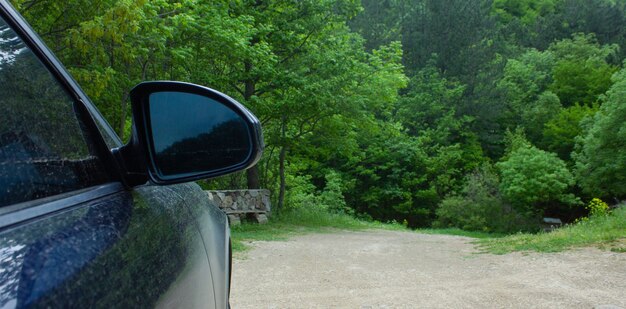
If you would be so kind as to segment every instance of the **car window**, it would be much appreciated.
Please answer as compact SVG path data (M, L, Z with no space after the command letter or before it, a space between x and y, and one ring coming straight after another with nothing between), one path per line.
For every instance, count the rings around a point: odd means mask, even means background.
M76 111L76 102L5 21L0 19L0 207L50 196L95 185L109 180L101 162L93 151Z

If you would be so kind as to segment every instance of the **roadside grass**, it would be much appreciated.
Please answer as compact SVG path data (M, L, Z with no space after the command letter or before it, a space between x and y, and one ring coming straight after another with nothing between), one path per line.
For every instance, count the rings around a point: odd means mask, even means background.
M505 234L493 233L482 232L476 231L468 231L457 228L452 228L434 229L429 228L425 229L418 229L414 232L425 234L438 234L445 235L462 236L471 238L482 239L486 239L503 237L507 236Z
M302 208L297 211L287 211L278 216L271 218L267 224L257 224L244 222L240 225L231 227L231 239L233 252L243 252L250 248L245 242L254 241L262 241L285 240L293 236L298 235L315 232L319 233L330 232L338 230L349 230L354 231L370 229L399 230L408 230L403 225L368 221L357 219L349 215L329 213L323 210L312 208Z
M576 247L589 246L596 246L602 249L609 250L616 252L626 252L626 206L615 209L610 215L593 217L586 221L581 222L577 224L572 224L550 232L534 234L521 233L499 238L489 238L481 239L476 242L483 252L497 254L504 254L516 251L557 252Z

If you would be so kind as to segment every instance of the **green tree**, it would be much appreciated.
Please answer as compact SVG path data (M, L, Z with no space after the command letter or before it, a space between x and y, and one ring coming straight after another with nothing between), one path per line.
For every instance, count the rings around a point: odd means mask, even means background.
M322 51L331 51L330 46L339 48L338 54L345 51L345 47L351 45L345 35L347 30L345 23L349 17L355 15L359 7L357 2L352 0L278 2L255 0L246 0L230 4L229 16L251 20L253 28L241 53L231 54L228 63L217 63L218 67L226 65L231 87L237 92L239 97L260 117L264 125L269 128L268 145L279 144L279 169L280 178L279 209L282 204L285 187L285 160L289 146L287 133L292 122L295 127L311 126L319 123L319 117L326 117L328 113L320 112L319 105L327 102L321 97L322 93L317 93L318 100L298 101L312 96L303 94L308 90L312 91L320 83L310 84L311 79L323 78L320 70L329 70L320 63L306 63L312 60L324 60L331 63L328 68L345 67L350 66L352 62L342 63L339 58L325 57L316 57L315 53ZM258 167L248 169L248 188L257 188L261 185ZM294 116L306 122L292 121ZM305 129L296 134L303 134L310 130ZM331 90L318 88L329 94Z
M360 151L346 160L343 168L349 177L354 179L354 187L345 194L349 204L353 206L357 213L365 213L378 220L385 221L395 220L401 222L406 219L411 226L427 226L431 220L439 199L433 180L433 174L429 169L437 169L428 164L429 157L421 148L416 140L402 133L399 126L381 126L376 134L368 134L369 139L360 140Z
M560 110L561 106L558 96L547 90L552 81L551 71L554 65L554 56L550 51L542 52L532 49L515 59L507 60L502 79L498 81L497 86L506 96L506 110L501 120L509 130L519 126L525 127L532 142L539 142L542 136L543 126L556 113Z
M501 23L508 23L515 19L519 19L524 25L531 25L535 23L538 17L546 15L555 11L558 0L493 0L493 12Z
M536 101L526 108L521 110L520 113L522 119L521 124L526 130L530 141L539 144L541 143L543 138L545 125L555 117L555 115L559 115L563 110L558 97L550 91L546 91L539 95Z
M388 44L394 41L401 41L401 31L402 25L407 17L407 13L410 12L411 2L403 0L362 0L361 2L363 7L362 11L352 19L348 23L351 29L362 35L365 40L365 46L367 50L372 50Z
M403 125L407 128L409 134L415 136L420 134L425 130L432 130L440 128L450 134L458 134L461 129L463 121L456 119L456 108L461 105L461 101L466 87L455 81L450 81L443 77L435 67L431 64L418 72L411 80L409 90L399 101L397 105L396 119L401 121ZM442 143L446 143L448 136L444 136L437 140Z
M607 93L598 111L594 116L583 123L585 130L578 141L576 150L573 155L575 162L575 171L578 182L587 194L600 197L614 197L621 198L626 197L626 151L626 103L626 70L623 69L613 76L614 84Z
M496 164L501 174L501 182L500 189L504 197L521 213L527 216L542 216L544 212L559 203L574 205L578 203L577 199L571 194L566 193L574 183L574 179L563 160L559 159L555 154L543 151L518 138L512 143L508 154L503 161Z
M549 52L541 52L534 49L530 49L516 59L511 59L507 60L502 79L498 82L497 87L506 92L508 100L515 111L517 113L526 107L529 103L537 100L539 95L545 91L552 82L552 77L551 72L553 68L555 60L553 53Z
M487 34L492 30L493 22L490 12L489 0L421 0L412 4L402 25L402 42L405 49L404 63L410 73L416 72L420 68L424 66L431 60L433 55L437 55L435 66L448 76L465 76L469 78L476 74L482 65L490 60L493 54L492 42L487 38Z
M576 33L594 33L601 44L616 44L620 46L624 46L626 35L626 2L622 1L606 0L558 0L554 11L539 17L533 26L532 35L528 36L527 44L539 49L545 49L555 41L570 38ZM620 50L621 55L620 58L623 58L625 50Z
M576 137L582 133L581 121L586 117L593 116L598 107L591 107L584 105L576 104L568 108L561 109L552 119L545 123L542 144L547 150L557 153L561 159L569 161L571 159L570 155L574 149L575 141Z
M553 78L553 82L550 87L553 92L559 96L560 100L564 106L571 106L577 103L590 105L596 101L599 95L607 91L611 84L610 76L618 69L606 61L615 57L618 47L614 45L601 46L597 41L595 35L591 34L574 34L572 39L565 39L555 43L550 46L550 51L554 54L557 61L552 72Z
M123 137L130 119L128 101L128 93L133 86L144 80L165 80L172 79L191 81L188 75L182 73L182 69L195 61L190 53L189 41L182 40L191 32L199 33L204 30L203 35L225 44L224 36L215 32L229 27L244 32L226 19L226 12L208 5L196 5L195 1L186 0L180 1L113 0L99 1L95 4L81 0L63 1L39 0L25 1L15 0L14 3L31 23L70 71L119 134ZM202 28L201 23L210 21L223 26L215 28L208 27ZM212 16L204 20L202 16Z

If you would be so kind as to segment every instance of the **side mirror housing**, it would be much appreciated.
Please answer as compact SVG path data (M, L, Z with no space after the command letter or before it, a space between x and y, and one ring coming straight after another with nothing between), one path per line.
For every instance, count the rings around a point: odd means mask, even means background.
M258 119L242 105L228 96L209 88L184 82L157 81L140 83L130 91L133 117L133 133L129 144L113 150L125 171L127 185L133 186L146 181L145 174L155 184L171 184L215 177L252 167L260 159L264 145L260 123Z

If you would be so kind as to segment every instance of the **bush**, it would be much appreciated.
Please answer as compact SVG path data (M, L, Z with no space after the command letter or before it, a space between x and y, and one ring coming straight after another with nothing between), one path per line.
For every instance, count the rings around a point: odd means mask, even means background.
M460 196L453 196L443 200L436 212L437 218L434 224L434 228L443 228L456 227L470 231L483 231L485 232L500 231L499 227L494 227L495 223L487 218L495 215L499 218L503 217L498 215L502 213L501 200L488 196L483 196L482 200L476 201Z
M504 233L523 230L532 230L533 228L527 224L525 220L515 213L503 200L499 191L499 179L492 166L486 163L471 174L467 176L465 184L461 194L457 196L451 196L444 199L436 211L437 219L432 226L439 228L444 228L455 227L471 231L496 232Z
M575 223L581 223L589 221L590 218L600 217L608 215L610 213L609 206L599 198L593 198L585 208L588 212L588 216L579 218L575 220Z
M600 199L599 198L595 198L590 201L590 203L585 207L589 212L589 216L594 217L601 216L605 216L609 214L609 208L608 204L604 202Z
M286 209L294 209L303 208L318 209L322 211L340 214L345 214L354 215L354 211L347 206L343 193L344 189L344 183L339 173L330 169L325 176L326 183L323 190L316 190L315 186L311 183L311 175L289 176L290 186L286 196Z
M287 210L304 207L315 207L319 206L315 192L316 190L315 186L312 184L310 175L295 175L287 174L287 182L289 185L288 190L286 190L284 210Z
M343 213L351 215L354 215L354 212L352 208L348 207L343 194L344 188L344 183L339 173L331 170L325 176L326 184L323 191L320 192L318 196L318 202L323 208L327 209L333 213Z
M557 157L556 154L543 151L529 144L523 145L511 149L510 153L505 157L505 161L496 164L501 173L501 180L500 189L505 199L519 211L526 216L542 216L547 209L561 204L572 206L581 203L576 197L566 192L574 183L574 178L567 168L565 162Z

